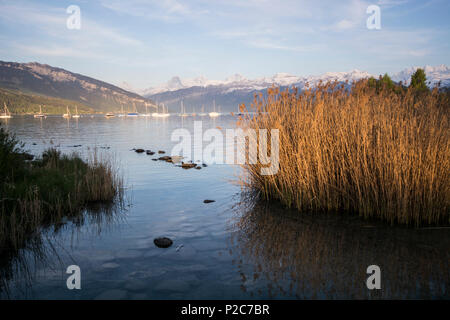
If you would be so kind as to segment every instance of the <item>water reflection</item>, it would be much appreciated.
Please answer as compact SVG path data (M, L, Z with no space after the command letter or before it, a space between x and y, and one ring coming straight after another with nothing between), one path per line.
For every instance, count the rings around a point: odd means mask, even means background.
M242 289L255 296L310 298L314 299L423 298L450 298L449 283L450 239L448 229L432 228L416 229L400 227L392 227L377 223L364 221L356 217L343 216L338 214L299 214L293 211L283 210L277 205L254 202L247 199L238 208L245 213L237 215L233 224L234 234L232 238L241 257L240 261L236 262L241 273ZM381 268L381 290L368 290L366 286L366 268L374 263ZM265 287L259 286L262 282L266 283Z
M173 130L183 127L193 133L194 121L202 119L204 130L211 128L234 128L236 117L226 116L217 118L172 116L168 118L126 117L106 118L102 116L82 117L68 128L63 119L59 116L40 120L29 117L13 117L7 127L27 144L27 149L36 154L53 145L66 154L75 151L86 157L90 149L97 145L117 160L126 180L126 195L132 198L133 205L127 212L126 222L117 221L124 213L93 215L91 211L75 219L67 219L59 224L47 226L17 252L1 254L0 279L11 287L12 297L40 299L84 299L105 298L128 299L196 299L333 298L448 297L449 270L448 265L449 229L423 230L396 228L361 221L356 217L324 216L307 217L285 211L275 206L255 205L253 199L234 198L241 188L228 182L235 179L237 168L225 165L210 165L200 170L184 170L166 162L152 161L150 155L133 153L132 148L170 151L176 143L170 140ZM382 291L370 293L365 286L367 265L378 264L382 272ZM65 270L70 263L82 267L82 290L67 290ZM174 240L174 245L167 249L156 248L152 239L164 235ZM27 273L33 292L27 295L13 288L15 283L24 284ZM215 199L215 203L205 204L204 199Z
M61 241L58 237L62 232L69 233L74 243L83 227L83 233L90 233L98 236L103 232L116 224L124 221L125 202L121 199L115 203L104 204L98 203L90 205L87 209L73 216L64 217L59 221L50 224L42 225L40 230L37 230L25 236L23 240L19 243L10 244L15 239L10 239L6 236L1 237L4 243L0 243L0 298L4 298L27 297L32 290L36 275L36 269L44 267L53 270L61 270L61 275L66 266L62 264L62 255L71 255L63 247ZM14 291L14 295L10 294Z

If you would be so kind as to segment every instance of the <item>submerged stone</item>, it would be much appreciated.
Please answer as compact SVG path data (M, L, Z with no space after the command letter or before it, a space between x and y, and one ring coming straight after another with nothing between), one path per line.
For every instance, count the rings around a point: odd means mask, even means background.
M173 243L174 242L170 239L166 237L162 237L154 239L154 244L158 247L162 248L166 248L170 247Z

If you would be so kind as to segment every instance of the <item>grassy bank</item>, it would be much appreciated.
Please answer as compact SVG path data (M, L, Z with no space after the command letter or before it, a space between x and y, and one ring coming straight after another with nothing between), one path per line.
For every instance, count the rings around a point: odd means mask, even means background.
M350 211L367 218L378 218L392 223L411 224L449 224L450 181L450 129L449 125L450 101L448 93L439 93L437 89L432 91L419 91L412 89L393 90L382 85L375 87L366 79L352 85L351 91L337 84L326 84L299 93L294 90L281 92L277 89L269 89L268 98L256 97L249 111L258 111L258 116L246 116L238 122L243 128L280 129L280 169L276 175L264 176L260 174L261 164L245 165L248 174L244 179L245 185L260 192L265 199L277 199L287 206L297 208L301 211Z
M111 161L100 161L98 155L94 153L89 161L84 161L77 155L64 155L54 149L50 149L44 152L40 158L33 160L23 152L22 147L15 139L0 127L0 254L5 250L16 250L23 247L30 235L38 232L40 228L57 224L64 218L68 218L80 216L84 209L94 204L110 204L116 201L122 201L122 181Z

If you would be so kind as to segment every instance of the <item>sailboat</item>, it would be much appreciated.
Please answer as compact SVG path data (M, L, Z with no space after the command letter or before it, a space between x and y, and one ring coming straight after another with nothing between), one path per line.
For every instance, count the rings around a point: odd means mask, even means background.
M126 115L129 117L137 117L139 115L136 110L136 107L133 101L133 112L130 112Z
M163 111L163 112L159 114L159 117L169 117L170 115L170 113L168 113L168 109L167 111L164 104L162 105Z
M146 102L145 105L146 110L145 114L143 114L141 115L145 117L149 117L153 114L148 113L148 105Z
M200 114L199 112L199 116L205 116L208 114L204 112L204 105L202 105L201 112Z
M0 114L0 119L7 119L12 118L12 117L7 107L5 101L4 103L4 113L2 114Z
M67 113L63 114L63 116L61 117L66 118L70 118L71 117L70 112L68 106L66 106L67 110Z
M183 102L183 99L181 102L181 111L180 115L181 117L185 117L189 115L186 113L185 114L185 110Z
M242 116L243 115L243 111L242 113L239 105L238 106L238 112L235 114L238 116Z
M125 115L123 107L123 105L121 102L121 113L117 115L120 117L124 117Z
M209 113L209 116L212 117L217 117L221 114L217 112L216 113L216 109L215 100L213 102L214 107L214 111Z
M46 115L42 113L42 107L40 104L40 110L39 114L36 114L35 113L34 118L46 118Z
M157 112L152 113L152 116L154 117L158 117L161 115L158 113L159 109L159 105L157 105Z
M80 118L80 115L78 114L78 110L76 105L76 113L71 117L76 118Z

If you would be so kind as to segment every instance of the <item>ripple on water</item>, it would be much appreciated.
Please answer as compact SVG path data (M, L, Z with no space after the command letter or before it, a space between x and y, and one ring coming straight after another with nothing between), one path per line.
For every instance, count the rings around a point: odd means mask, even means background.
M135 250L126 249L122 250L115 252L115 258L118 259L132 259L141 257L143 254L143 252L136 250Z
M110 263L105 263L100 266L104 269L116 269L120 267L120 265L116 263L112 262L108 262Z

